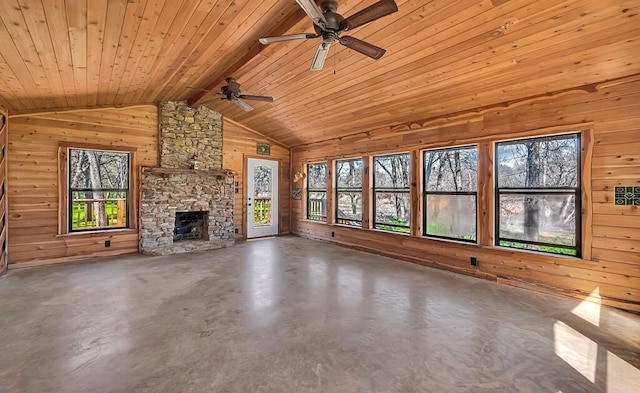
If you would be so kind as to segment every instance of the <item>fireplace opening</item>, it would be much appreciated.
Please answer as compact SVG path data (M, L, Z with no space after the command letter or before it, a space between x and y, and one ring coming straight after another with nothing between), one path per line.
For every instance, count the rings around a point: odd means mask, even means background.
M208 220L208 211L195 211L193 212L176 212L173 242L188 240L208 240L207 224Z

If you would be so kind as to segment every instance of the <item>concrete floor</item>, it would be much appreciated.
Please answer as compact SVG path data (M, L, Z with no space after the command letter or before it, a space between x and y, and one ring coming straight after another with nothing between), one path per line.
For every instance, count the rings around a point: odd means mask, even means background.
M640 317L614 309L537 293L295 237L284 237L237 244L229 249L165 257L134 256L91 262L11 271L0 280L0 392L492 392L592 392L623 393L640 392Z

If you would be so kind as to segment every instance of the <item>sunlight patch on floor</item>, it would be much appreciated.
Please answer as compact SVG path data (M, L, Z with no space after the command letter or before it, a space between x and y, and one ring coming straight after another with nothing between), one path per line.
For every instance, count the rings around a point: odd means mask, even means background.
M574 314L580 317L586 321L598 327L600 322L601 304L601 297L599 293L599 287L597 287L588 297L573 309L570 311Z
M559 320L554 323L554 333L555 353L566 362L591 382L594 383L595 379L597 360L598 344Z
M640 392L640 370L620 358L611 352L607 352L607 393L621 393Z

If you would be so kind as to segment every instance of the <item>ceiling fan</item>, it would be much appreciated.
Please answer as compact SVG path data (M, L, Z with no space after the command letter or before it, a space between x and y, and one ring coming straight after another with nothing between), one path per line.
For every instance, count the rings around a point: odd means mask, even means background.
M240 89L240 84L232 77L226 78L227 85L222 87L220 93L215 93L209 90L201 89L197 89L200 90L205 91L215 95L220 95L221 98L205 101L200 105L204 105L221 100L227 100L236 104L246 111L251 111L254 109L243 100L250 100L268 102L273 102L273 98L269 96L264 96L241 94Z
M303 39L322 38L310 67L311 71L321 70L325 62L330 46L337 41L344 46L377 60L385 54L386 50L366 42L350 36L340 37L340 34L398 11L397 6L393 0L382 0L346 18L337 13L338 3L334 0L322 0L320 7L312 0L295 0L298 4L312 20L316 34L307 33L286 35L282 36L260 38L259 42L263 44L269 44L278 42Z

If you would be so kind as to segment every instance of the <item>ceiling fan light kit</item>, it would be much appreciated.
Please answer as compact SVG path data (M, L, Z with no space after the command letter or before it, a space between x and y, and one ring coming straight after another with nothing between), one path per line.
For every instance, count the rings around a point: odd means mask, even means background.
M310 67L312 71L322 70L330 47L336 41L344 46L376 60L380 59L387 52L381 48L369 43L350 36L339 36L344 32L371 22L398 11L397 5L394 0L382 0L346 18L337 13L338 3L334 0L323 0L319 6L312 0L295 0L312 21L316 34L305 33L271 37L264 37L259 39L260 43L265 44L304 39L322 38Z

